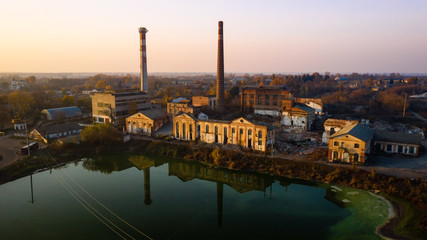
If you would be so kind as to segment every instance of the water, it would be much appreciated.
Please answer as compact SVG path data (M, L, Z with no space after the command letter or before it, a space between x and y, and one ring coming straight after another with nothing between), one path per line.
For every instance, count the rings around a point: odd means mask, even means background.
M384 222L388 215L388 204L379 198L367 192L338 186L318 185L308 182L283 178L279 179L257 174L215 169L196 163L190 163L177 160L137 156L118 156L98 157L70 164L59 170L42 172L32 175L33 189L33 199L31 195L31 176L25 177L0 186L0 239L121 239L120 235L130 240L126 234L136 239L147 239L141 234L116 218L111 212L115 213L128 223L153 239L276 239L280 238L293 239L380 239L375 233L376 227ZM80 204L60 183L67 184L90 204L86 208L94 207L102 216L96 213L100 221ZM110 213L83 191L79 186L110 210ZM109 225L118 235L105 225L100 220Z

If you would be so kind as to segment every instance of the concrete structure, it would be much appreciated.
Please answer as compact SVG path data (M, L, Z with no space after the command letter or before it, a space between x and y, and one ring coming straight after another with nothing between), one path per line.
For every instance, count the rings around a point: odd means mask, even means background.
M367 154L371 153L371 148L374 131L368 127L364 125L360 124L356 124L345 127L332 135L329 140L329 147L328 158L330 162L340 162L347 163L364 164L367 159Z
M146 49L146 33L149 31L145 28L141 27L137 30L139 30L140 38L140 61L141 81L141 89L140 87L141 92L148 92L148 82L147 65L146 54L147 56Z
M422 136L418 134L402 133L398 132L384 131L380 131L375 131L374 140L375 151L379 152L394 153L413 156L418 156L419 152L419 148L422 140Z
M181 112L174 117L173 124L174 128L173 132L175 139L190 140L200 139L200 141L208 143L232 144L260 151L266 151L269 146L274 144L275 132L274 128L268 124L260 123L253 123L243 118L239 118L232 121L222 120L198 120L191 115L183 112Z
M219 20L218 25L218 46L217 67L217 75L216 88L217 86L216 93L216 99L217 104L216 107L218 112L220 113L224 113L225 111L225 107L224 86L224 60L223 39L223 22Z
M107 123L114 122L120 118L124 118L130 115L141 111L148 110L152 108L151 104L151 100L149 94L141 92L137 89L125 89L121 90L110 91L103 93L95 93L92 97L92 115L95 122L100 123Z
M136 113L126 118L126 132L134 134L139 134L151 136L155 132L159 130L162 126L169 122L169 118L167 114L166 109L151 109L153 110L148 110Z
M281 125L285 127L285 129L297 130L310 131L312 127L315 117L315 110L312 108L305 105L299 104L295 104L293 100L282 100L282 116Z
M60 120L74 118L82 117L83 115L80 109L76 106L72 106L70 107L57 108L47 109L42 109L41 113L44 119L49 120Z
M282 86L250 86L242 88L241 99L241 111L243 112L250 113L254 112L256 114L263 115L267 115L279 117L281 116L281 109L282 111L281 101L287 99L292 99L292 94L287 90L286 86L280 85Z
M29 137L35 140L41 140L47 143L51 140L53 139L57 139L62 138L73 135L79 135L82 130L84 128L77 123L71 122L73 123L67 123L47 126L45 127L41 127L33 129L29 134Z
M206 96L193 96L192 99L192 105L195 107L205 107L211 110L215 110L216 108L216 96L214 95L208 95Z
M347 126L356 124L359 122L356 120L351 120L333 119L327 119L324 124L324 128L325 130L322 136L322 142L326 144L330 143L329 142L329 137L336 132Z
M171 102L167 104L167 112L171 120L173 119L174 115L178 114L180 112L185 112L191 114L195 113L194 112L194 109L192 105L191 106L191 101L184 98L178 98L176 99L175 99Z

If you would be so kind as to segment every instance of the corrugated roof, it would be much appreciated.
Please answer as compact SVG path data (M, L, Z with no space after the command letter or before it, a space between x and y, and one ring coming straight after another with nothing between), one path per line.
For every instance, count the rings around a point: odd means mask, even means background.
M399 143L415 144L420 145L422 140L422 138L420 134L416 134L404 133L397 132L385 131L378 130L376 131L375 132L374 139L377 141L381 141Z
M310 107L306 105L301 104L297 104L296 106L295 104L295 107L300 109L306 112L310 112L315 111L315 109Z
M330 138L334 138L340 136L346 135L347 134L357 138L363 141L367 142L373 138L374 132L372 129L364 125L360 124L355 124L357 125L353 125L347 126L342 129L334 134L330 136Z
M55 108L49 109L45 109L41 112L49 115L48 118L53 119L55 118L55 113L58 112L62 112L64 113L66 118L68 118L82 116L82 113L80 109L76 106L73 106L69 107Z
M36 128L37 131L42 135L47 134L45 135L55 134L59 132L60 133L67 131L79 130L84 128L77 123L73 122L69 123L59 124Z

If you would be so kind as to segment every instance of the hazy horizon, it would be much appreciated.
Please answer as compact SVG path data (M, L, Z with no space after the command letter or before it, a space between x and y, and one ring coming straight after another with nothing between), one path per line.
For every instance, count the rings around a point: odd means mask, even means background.
M224 24L225 73L306 73L311 72L352 73L427 73L427 33L424 29L427 24L427 1L416 1L382 0L340 1L336 0L324 1L307 0L303 1L197 1L185 0L178 3L173 1L86 1L78 0L70 2L48 0L44 1L23 1L4 1L0 24L2 35L0 43L0 72L78 73L91 72L139 72L139 40L138 27L147 27L147 57L149 74L168 72L176 73L201 72L216 73L217 23L221 19Z

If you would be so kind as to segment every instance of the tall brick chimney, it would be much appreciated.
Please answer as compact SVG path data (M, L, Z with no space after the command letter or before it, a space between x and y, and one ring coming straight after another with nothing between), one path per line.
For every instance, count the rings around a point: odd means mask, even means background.
M146 46L146 33L149 31L145 28L141 27L139 28L140 38L140 61L141 81L141 91L146 92L148 92L148 77L147 73Z
M217 67L217 77L216 88L217 86L216 93L216 108L217 112L222 114L225 113L225 109L224 88L224 60L223 39L223 22L219 20L218 25L218 46Z

